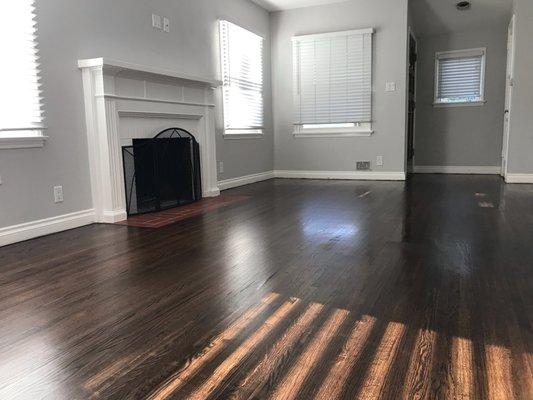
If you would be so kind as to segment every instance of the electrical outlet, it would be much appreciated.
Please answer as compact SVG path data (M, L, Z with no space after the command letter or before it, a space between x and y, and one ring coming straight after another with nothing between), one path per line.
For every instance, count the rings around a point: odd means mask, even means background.
M59 203L63 202L63 190L62 186L54 186L53 190L54 196L54 201L55 203Z
M170 22L169 18L165 17L163 17L163 28L164 32L170 32Z
M376 166L383 166L383 156L377 156L376 159Z
M161 30L162 28L162 20L161 16L154 14L152 14L152 26L153 28Z
M219 173L224 173L224 164L221 160L219 163Z
M356 164L356 170L370 170L370 161L357 161Z
M386 82L386 91L388 92L392 92L396 91L396 83L394 82Z
M0 184L1 186L3 182L2 177L0 174Z

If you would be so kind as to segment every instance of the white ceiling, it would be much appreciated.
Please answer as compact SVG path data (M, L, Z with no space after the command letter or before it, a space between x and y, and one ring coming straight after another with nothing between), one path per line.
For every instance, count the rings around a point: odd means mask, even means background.
M442 33L454 31L464 31L469 29L483 27L490 27L496 24L504 24L508 22L511 16L512 0L471 0L472 6L470 10L464 11L457 10L455 6L459 0L410 0L410 5L417 34L421 35Z
M417 33L421 35L441 33L456 31L461 31L484 26L489 27L495 24L504 24L510 19L512 0L471 0L472 8L466 11L459 11L454 7L459 0L409 0ZM276 11L342 2L348 0L250 0L270 11ZM398 0L388 0L392 2Z
M251 0L253 2L270 11L276 11L292 9L319 5L333 3L337 3L342 2L347 0ZM395 1L397 0L390 0Z

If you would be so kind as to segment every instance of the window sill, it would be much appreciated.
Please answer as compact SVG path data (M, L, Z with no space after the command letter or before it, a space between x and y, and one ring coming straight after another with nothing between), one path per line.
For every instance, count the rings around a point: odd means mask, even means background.
M332 138L355 137L367 137L371 136L374 132L373 130L367 130L345 131L336 131L338 132L323 130L313 130L312 132L296 131L292 133L295 138Z
M440 103L436 102L432 104L435 108L439 108L460 107L477 107L485 105L486 101L484 99L483 101L469 102L446 103Z
M45 142L48 138L48 136L28 136L26 137L0 137L0 149L9 149L32 148L42 148Z
M246 130L245 129L241 130L225 131L223 134L223 138L226 139L260 139L264 138L263 130L261 129L254 129Z

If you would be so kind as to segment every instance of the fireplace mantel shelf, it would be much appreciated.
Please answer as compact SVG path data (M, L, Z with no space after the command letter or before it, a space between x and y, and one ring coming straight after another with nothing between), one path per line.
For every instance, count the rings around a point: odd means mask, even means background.
M149 66L131 63L108 58L93 58L91 59L84 59L78 60L78 68L84 68L101 67L105 71L115 74L122 72L139 73L149 74L169 78L173 78L177 80L184 80L201 84L213 87L218 87L222 85L221 81L209 78L195 76L184 74L180 72Z

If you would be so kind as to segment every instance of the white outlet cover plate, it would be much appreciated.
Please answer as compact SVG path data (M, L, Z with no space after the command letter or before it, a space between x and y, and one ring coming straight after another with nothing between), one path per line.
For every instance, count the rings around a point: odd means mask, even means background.
M63 190L62 186L56 186L52 189L54 189L54 199L55 203L58 203L63 202Z
M169 18L165 17L163 17L163 28L164 32L170 32L170 22Z
M386 91L388 92L392 92L396 91L396 83L394 82L387 82L386 85Z

